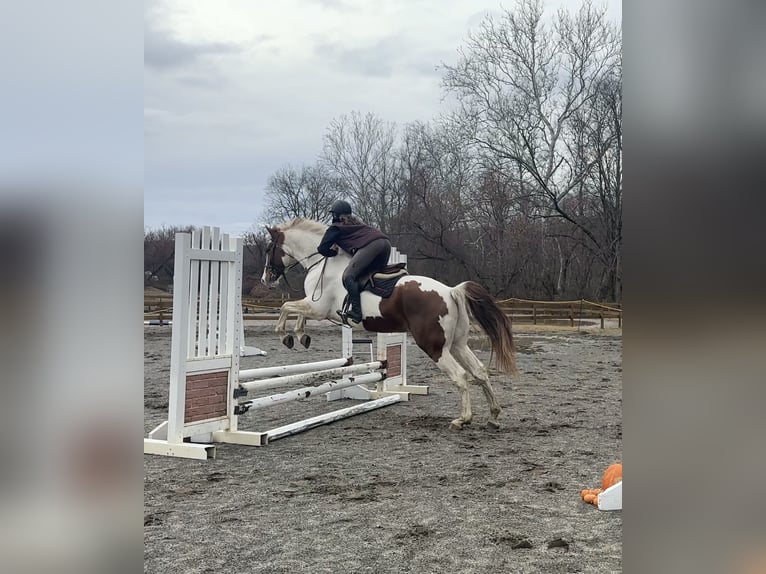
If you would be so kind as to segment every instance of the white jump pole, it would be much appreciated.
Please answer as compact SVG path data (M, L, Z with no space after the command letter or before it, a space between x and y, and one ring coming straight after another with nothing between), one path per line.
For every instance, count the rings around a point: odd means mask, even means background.
M353 360L349 358L341 358L301 364L257 368L240 370L239 375L239 380L266 378L286 375L299 374L315 371L322 369L327 369L347 366L352 364Z
M383 368L383 362L379 361L367 363L317 371L309 373L305 373L241 383L239 386L249 391L259 391L283 387L297 382L308 384L331 377L343 375L361 374L366 372L373 371Z
M322 425L334 422L399 402L402 398L398 395L390 395L379 399L357 404L356 405L293 423L272 429L266 433L268 440L272 441L305 431Z
M333 391L356 385L374 383L383 379L385 375L381 372L374 372L355 377L351 377L330 381L314 387L306 387L260 398L250 399L239 399L239 405L245 409L251 408L255 409L267 407L297 400L306 399Z

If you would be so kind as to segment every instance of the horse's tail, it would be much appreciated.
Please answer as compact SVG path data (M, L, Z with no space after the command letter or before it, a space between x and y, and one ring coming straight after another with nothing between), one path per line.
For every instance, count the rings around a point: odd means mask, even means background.
M490 339L497 366L500 371L509 374L517 374L515 351L510 320L485 288L471 280L455 286L452 291L454 297L462 299L462 303L466 303L472 315Z

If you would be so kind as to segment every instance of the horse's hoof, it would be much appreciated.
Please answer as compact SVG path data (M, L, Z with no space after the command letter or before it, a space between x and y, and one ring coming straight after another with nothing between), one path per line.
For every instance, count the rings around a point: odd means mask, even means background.
M294 346L294 339L292 335L287 335L282 338L282 344L286 346L287 348L292 349Z
M451 421L450 425L450 429L453 430L462 430L464 422L456 418L456 420Z
M490 429L494 430L498 430L501 428L499 422L498 422L494 420L489 420L487 423L487 427Z
M300 342L303 347L307 349L310 347L311 341L311 337L306 334L303 334L300 338Z

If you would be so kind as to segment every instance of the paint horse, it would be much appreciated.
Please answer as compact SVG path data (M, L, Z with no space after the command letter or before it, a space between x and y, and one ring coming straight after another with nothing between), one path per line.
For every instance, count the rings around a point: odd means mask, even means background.
M397 282L390 297L383 298L365 290L361 295L363 322L352 326L374 332L409 332L416 343L459 388L462 400L461 416L451 422L451 427L458 429L472 421L472 412L468 385L469 381L480 386L489 405L490 413L489 426L497 428L501 409L490 383L487 369L468 347L470 313L489 337L499 372L516 374L515 351L510 321L487 291L471 280L451 288L431 278L404 274ZM293 346L293 337L285 332L288 314L298 314L294 332L304 346L309 347L310 338L305 332L305 319L323 319L338 320L337 310L342 309L346 292L342 282L342 273L352 257L341 249L336 257L326 258L315 251L328 226L309 219L296 219L268 228L271 237L262 282L273 288L289 268L300 265L307 270L304 285L306 297L298 301L289 301L283 304L275 331L289 348Z

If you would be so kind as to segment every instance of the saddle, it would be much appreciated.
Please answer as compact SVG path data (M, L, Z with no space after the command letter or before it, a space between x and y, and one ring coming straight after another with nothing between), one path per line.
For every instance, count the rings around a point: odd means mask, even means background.
M406 263L399 263L386 266L380 271L370 274L364 274L358 278L360 287L360 291L369 291L383 298L387 298L392 295L395 285L401 277L408 275L406 267Z
M359 277L358 281L360 288L360 293L364 291L368 291L384 299L391 296L396 285L400 278L409 274L406 269L406 263L396 263L398 264L388 265L380 271L371 274L367 273ZM341 311L336 312L343 318L344 323L349 325L348 318L344 317L349 307L349 297L348 293L344 298Z

